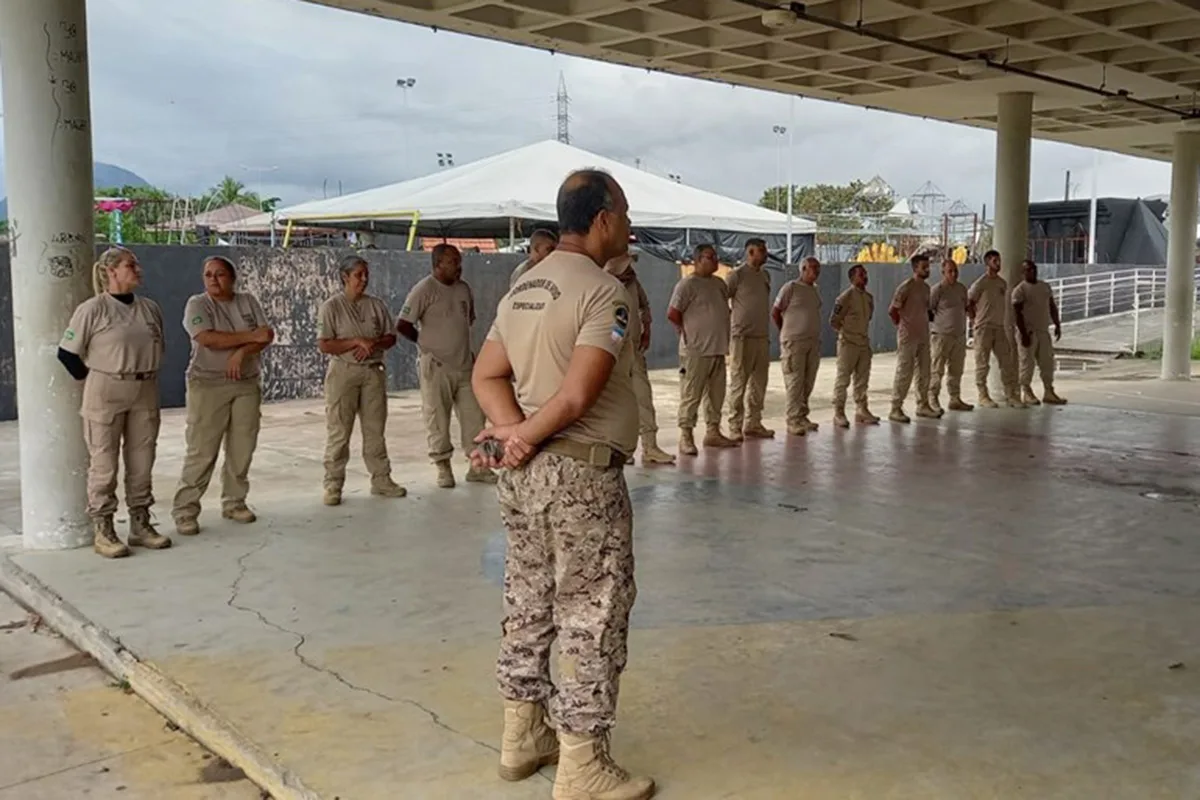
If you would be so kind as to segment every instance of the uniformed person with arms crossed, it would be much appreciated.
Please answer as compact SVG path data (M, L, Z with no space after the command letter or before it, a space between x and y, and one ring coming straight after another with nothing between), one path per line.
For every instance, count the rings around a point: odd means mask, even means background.
M930 309L930 290L927 280L931 270L928 255L916 254L910 258L912 275L898 285L888 310L889 316L897 327L898 350L891 409L888 420L906 424L912 421L902 409L916 372L917 398L917 417L936 418L942 416L929 405L929 393L931 366L929 319Z
M360 420L363 458L371 477L371 494L385 497L404 497L407 491L392 480L385 438L387 411L387 386L384 353L396 343L390 312L382 301L366 293L370 269L362 256L348 255L338 264L343 290L326 301L319 310L318 346L321 352L330 356L324 385L327 431L325 456L324 505L336 506L341 503L351 436L356 418Z
M418 371L424 420L427 432L429 455L437 470L437 486L451 489L456 483L450 460L454 451L450 430L451 411L457 414L464 457L474 449L474 439L483 428L485 421L470 384L474 357L471 340L471 329L475 320L474 298L469 284L462 279L462 255L455 246L441 242L432 249L432 274L419 281L408 294L398 319L397 330L400 335L417 344L419 349ZM496 478L492 470L470 467L465 475L468 482L495 483Z
M529 238L529 256L515 268L510 277L510 289L515 286L521 276L536 265L555 249L558 239L555 233L546 229L536 229Z
M999 404L991 398L987 384L992 354L996 356L1009 407L1024 408L1020 400L1015 363L1005 327L1009 291L1006 281L1000 276L1001 258L997 251L989 250L984 257L986 273L974 282L968 290L968 315L973 323L975 359L975 376L979 405L984 408L997 408Z
M870 376L872 353L869 336L869 328L874 309L874 297L867 291L868 277L866 268L860 264L850 266L848 273L851 286L837 298L829 324L837 334L837 368L833 396L835 413L834 425L847 429L850 424L845 414L847 388L853 378L853 393L857 409L856 422L863 424L878 424L879 418L870 412L867 397Z
M722 434L720 427L722 405L726 389L726 361L730 340L730 313L727 284L715 275L718 265L716 251L712 244L699 244L694 251L694 266L692 274L680 280L674 288L669 303L667 318L679 333L680 387L678 422L680 429L679 450L682 455L692 456L698 453L693 433L701 401L705 406L706 433L703 443L706 448L725 448L738 446L738 441Z
M941 268L942 278L930 291L930 302L932 358L933 363L929 394L929 404L936 412L941 413L940 393L943 377L946 376L949 395L948 408L953 411L971 411L974 407L961 398L961 383L966 355L968 294L966 286L958 281L959 270L956 261L948 258L943 260Z
M802 260L799 278L784 284L776 298L772 312L773 320L780 331L781 353L781 365L785 380L787 427L789 435L803 436L818 429L818 425L809 419L809 399L813 390L820 362L821 300L819 291L816 286L821 267L819 260L810 256Z
M199 531L200 502L209 484L223 441L225 453L222 475L222 517L242 523L253 523L257 516L245 505L249 489L248 475L260 428L262 402L259 353L275 339L259 301L252 295L235 291L236 271L232 261L215 255L203 261L204 292L188 298L182 323L192 342L192 351L187 373L185 456L180 481L174 498L172 514L178 534L195 536Z
M1042 400L1049 405L1064 405L1067 401L1054 392L1054 350L1049 331L1052 323L1054 328L1054 341L1061 340L1061 323L1058 309L1049 285L1038 279L1036 262L1025 260L1022 265L1024 279L1012 292L1015 322L1019 334L1020 380L1023 403L1034 406L1041 404L1031 388L1035 363L1043 381L1044 392Z
M164 351L162 312L157 302L134 294L143 279L137 257L127 249L116 247L105 250L93 268L94 296L77 307L59 346L58 357L73 377L84 382L81 412L85 442L89 452L87 480L88 512L93 524L95 552L109 559L130 556L130 548L117 537L112 520L117 507L116 489L119 463L123 450L125 469L125 501L131 518L127 545L158 549L170 547L171 539L158 533L150 521L150 508L153 504L152 479L160 421L158 374Z
M726 279L731 306L730 387L728 402L728 424L731 437L740 442L744 437L772 438L775 432L762 426L762 416L770 366L769 327L771 300L770 276L766 268L767 250L765 240L753 238L746 242L744 263L729 273Z
M609 260L606 269L620 281L629 295L631 313L629 338L635 343L633 378L638 407L639 431L641 440L643 465L675 464L675 457L661 449L657 442L657 424L652 387L649 378L645 354L650 344L652 319L649 298L638 278L633 266L636 259L632 253ZM633 457L631 453L628 463L633 463Z
M503 446L499 459L487 447L475 451L472 458L482 465L507 468L500 476L498 495L507 535L502 643L496 671L506 713L499 769L504 780L526 779L544 764L559 763L552 796L558 800L644 800L655 792L652 779L632 777L614 762L609 751L609 731L614 726L620 676L626 664L628 618L635 596L631 503L623 473L625 458L636 446L637 431L631 373L636 342L628 340L631 310L625 288L602 267L627 251L630 225L624 191L607 173L583 169L568 176L557 194L557 214L561 237L558 249L525 275L499 305L494 325L477 359L473 375L475 392L492 427L480 434L481 442ZM548 658L557 637L559 657L556 686L552 684ZM547 722L547 703L559 737Z

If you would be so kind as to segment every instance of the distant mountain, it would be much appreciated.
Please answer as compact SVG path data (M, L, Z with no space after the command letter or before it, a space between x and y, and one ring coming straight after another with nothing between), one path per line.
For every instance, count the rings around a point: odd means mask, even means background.
M136 174L121 167L97 161L94 165L94 187L99 188L111 188L127 186L149 186L148 182ZM7 198L0 198L0 219L7 219ZM0 192L3 188L3 170L0 166Z

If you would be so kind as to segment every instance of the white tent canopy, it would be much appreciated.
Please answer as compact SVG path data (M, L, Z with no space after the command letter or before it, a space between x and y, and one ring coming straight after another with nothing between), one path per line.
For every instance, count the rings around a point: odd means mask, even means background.
M552 140L548 140L415 179L348 195L304 203L277 211L277 219L284 222L307 223L325 222L331 226L400 231L408 228L414 213L418 214L420 229L452 235L507 230L509 220L553 223L556 218L555 201L560 182L573 170L593 166L610 172L624 189L630 206L630 216L633 228L688 229L764 235L787 233L788 221L784 214L682 184L640 169ZM809 234L816 230L811 220L793 216L792 233Z

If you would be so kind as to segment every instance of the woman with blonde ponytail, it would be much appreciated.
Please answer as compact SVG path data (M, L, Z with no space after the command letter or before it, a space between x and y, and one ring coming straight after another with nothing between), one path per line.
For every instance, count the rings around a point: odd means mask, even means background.
M150 508L153 503L152 476L160 418L157 376L164 352L162 313L157 302L134 294L142 279L142 270L134 253L122 247L112 247L103 252L93 268L93 287L96 295L78 306L60 344L57 356L74 378L85 381L81 411L84 435L90 455L87 481L88 513L93 520L94 550L108 559L129 556L130 548L117 537L112 521L117 508L116 487L119 461L123 449L125 462L125 497L130 516L129 544L157 550L171 546L171 539L158 533L150 521Z

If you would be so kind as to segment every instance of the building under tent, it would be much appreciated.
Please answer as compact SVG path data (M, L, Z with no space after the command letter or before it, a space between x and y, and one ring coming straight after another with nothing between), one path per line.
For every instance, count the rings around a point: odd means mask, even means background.
M592 166L606 170L622 185L628 199L633 230L640 250L670 260L687 261L695 244L706 242L717 244L722 261L731 263L741 256L746 239L757 236L765 239L776 266L784 260L789 222L787 215L700 189L550 139L422 177L353 194L304 203L277 211L276 220L285 227L332 227L373 234L388 242L403 236L403 245L410 250L418 237L522 239L539 227L553 227L556 218L555 199L563 178L573 170ZM791 263L813 252L815 225L808 219L792 217Z
M1159 200L1128 198L1099 198L1097 202L1095 263L1146 266L1161 266L1167 264L1167 230L1162 220L1167 205ZM1035 261L1056 264L1087 263L1090 222L1090 199L1031 203L1029 207L1029 254Z

